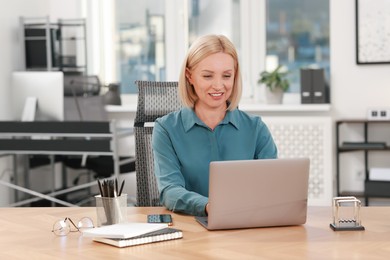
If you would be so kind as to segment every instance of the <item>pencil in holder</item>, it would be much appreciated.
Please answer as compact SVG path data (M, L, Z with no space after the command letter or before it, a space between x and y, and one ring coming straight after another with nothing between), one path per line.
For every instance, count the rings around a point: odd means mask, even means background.
M102 226L123 223L127 221L127 194L123 194L118 197L103 197L100 195L95 195L96 201L97 223L97 227Z

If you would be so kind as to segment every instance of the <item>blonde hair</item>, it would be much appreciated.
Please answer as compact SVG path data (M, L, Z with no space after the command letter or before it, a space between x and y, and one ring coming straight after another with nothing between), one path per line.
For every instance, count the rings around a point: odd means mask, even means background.
M178 89L180 98L184 106L193 108L198 98L192 85L188 80L186 76L186 71L187 69L191 71L197 64L210 55L221 52L228 54L232 57L234 61L235 77L231 95L228 100L228 106L227 110L232 110L236 109L240 100L242 91L242 84L237 52L235 47L231 41L226 36L220 35L206 35L197 39L191 46L183 62L179 78Z

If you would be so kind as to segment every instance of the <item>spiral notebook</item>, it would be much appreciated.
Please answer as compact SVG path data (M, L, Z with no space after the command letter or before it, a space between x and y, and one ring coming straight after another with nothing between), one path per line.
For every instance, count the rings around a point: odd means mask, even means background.
M115 238L105 238L99 237L93 238L93 241L108 244L117 247L126 247L139 245L158 242L171 240L180 239L184 236L181 230L172 228L165 228L155 231L151 232L138 236L125 239Z
M115 224L111 225L103 226L97 228L82 230L83 236L88 237L96 238L97 237L110 238L123 239L127 239L146 234L155 231L163 229L168 227L168 225L164 223L121 223L119 224Z

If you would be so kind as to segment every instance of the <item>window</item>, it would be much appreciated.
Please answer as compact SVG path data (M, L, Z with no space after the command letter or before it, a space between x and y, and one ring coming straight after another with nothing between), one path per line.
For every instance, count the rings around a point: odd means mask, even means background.
M199 36L207 34L222 34L228 37L235 45L238 50L240 46L240 17L239 0L190 0L190 4L188 5L189 35L189 46Z
M115 0L113 6L113 15L108 19L115 20L115 59L114 70L115 80L121 82L121 94L136 93L135 80L151 80L174 81L178 79L182 62L189 46L197 36L212 33L223 34L230 38L237 48L240 60L243 83L243 98L259 99L257 80L260 72L265 69L270 60L286 66L291 71L290 78L292 83L289 91L293 93L300 93L300 68L315 65L324 69L329 79L329 0L263 0L255 1L233 0L184 0L180 1L166 0L147 0L143 1L129 0ZM103 51L108 51L114 48L102 46ZM102 15L108 12L101 7ZM92 6L100 1L92 1ZM108 23L102 20L100 25Z
M234 44L237 50L240 61L241 71L246 70L249 65L244 62L241 44L241 30L242 26L241 19L241 0L188 0L188 43L187 48L191 45L194 40L200 36L208 34L222 34L228 37ZM243 96L250 96L250 93L244 89ZM243 80L245 83L247 75L243 75ZM249 84L246 84L250 90Z
M165 55L165 18L164 1L158 0L131 1L125 0L115 0L115 6L116 18L115 25L116 29L117 61L117 77L121 83L121 94L138 92L133 81L138 80L165 81L165 72L166 68Z
M268 66L273 61L286 66L291 73L289 75L291 84L289 92L300 92L300 68L311 66L316 66L325 69L327 78L329 78L330 57L329 42L329 1L317 0L296 0L292 1L286 0L267 0L267 6L266 11L267 15L266 26L266 60L269 61Z

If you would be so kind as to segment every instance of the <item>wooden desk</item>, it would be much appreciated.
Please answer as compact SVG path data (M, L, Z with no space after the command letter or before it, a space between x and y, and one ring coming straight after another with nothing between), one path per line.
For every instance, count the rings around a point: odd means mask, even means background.
M71 233L65 237L57 237L51 233L52 225L58 219L68 217L76 220L84 216L88 216L96 219L95 207L63 208L0 208L0 259L109 259L388 259L390 252L390 207L362 207L362 223L365 227L366 231L352 231L334 232L328 227L331 220L331 208L325 207L313 207L309 208L307 224L301 226L220 231L207 231L197 223L192 216L173 214L174 226L184 231L184 238L182 239L119 249L111 246L94 242L89 238L83 237L78 233ZM146 214L155 213L168 213L164 208L142 208L130 207L128 211L128 220L141 222L146 220Z

